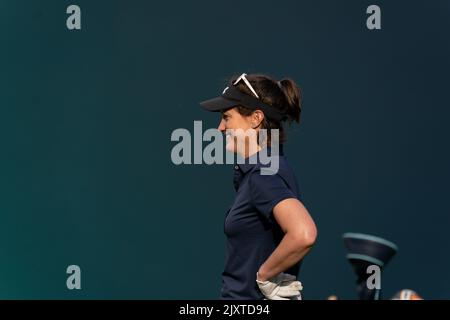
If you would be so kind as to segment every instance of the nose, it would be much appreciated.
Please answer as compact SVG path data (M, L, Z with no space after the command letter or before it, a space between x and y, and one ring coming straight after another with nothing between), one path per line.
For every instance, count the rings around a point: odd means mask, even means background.
M226 128L225 129L225 124L223 119L222 118L217 129L222 132L224 132Z

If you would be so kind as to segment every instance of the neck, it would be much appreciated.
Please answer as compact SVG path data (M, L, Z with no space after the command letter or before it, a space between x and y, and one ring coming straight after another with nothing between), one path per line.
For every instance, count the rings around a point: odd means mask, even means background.
M259 152L259 151L263 149L256 143L255 144L251 144L246 147L243 155L241 155L245 158L247 158Z

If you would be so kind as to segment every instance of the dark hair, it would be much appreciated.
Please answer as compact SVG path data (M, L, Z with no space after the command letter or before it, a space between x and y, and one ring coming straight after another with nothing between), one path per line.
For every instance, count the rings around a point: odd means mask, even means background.
M286 137L283 126L283 122L286 121L290 124L294 121L300 124L301 106L301 91L294 81L288 78L283 79L278 82L274 79L266 75L260 74L249 74L246 77L249 82L258 95L261 101L281 111L286 116L284 121L276 121L265 116L261 126L262 129L267 129L267 142L270 146L271 137L270 134L270 129L279 129L280 144L286 140ZM240 81L234 86L240 91L248 95L255 96L247 86L244 81ZM241 115L246 116L250 115L255 111L243 106L237 106L237 110ZM233 77L230 81L229 85L231 86L238 77Z

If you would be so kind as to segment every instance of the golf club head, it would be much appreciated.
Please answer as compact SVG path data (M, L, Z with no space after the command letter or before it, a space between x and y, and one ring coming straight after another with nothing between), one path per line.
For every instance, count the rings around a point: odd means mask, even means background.
M381 296L381 289L369 289L367 285L367 280L371 273L367 271L370 266L377 266L382 271L383 269L396 253L398 249L395 244L382 238L371 235L359 233L345 233L343 236L344 244L348 252L346 256L350 263L357 277L357 292L360 300L378 300Z

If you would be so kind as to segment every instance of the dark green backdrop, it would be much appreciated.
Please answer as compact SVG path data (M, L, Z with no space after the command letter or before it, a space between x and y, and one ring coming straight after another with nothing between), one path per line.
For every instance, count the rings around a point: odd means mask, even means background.
M172 130L183 127L192 130L194 120L204 120L204 128L218 125L217 115L203 112L197 103L220 92L229 76L246 72L265 72L277 77L290 76L299 82L304 92L303 124L290 130L287 154L297 173L305 202L320 229L317 245L305 261L301 276L307 298L323 299L334 292L342 298L356 298L354 275L346 259L341 234L348 231L370 233L394 241L401 249L385 270L382 285L386 299L402 288L413 288L426 298L450 298L449 213L449 147L450 1L333 1L170 1L165 3L148 1L46 1L0 0L0 298L62 298L217 299L224 256L223 216L233 197L232 166L174 166L170 160ZM82 30L70 32L66 27L66 8L70 3L81 6ZM66 289L66 267L72 263L82 267L82 291ZM377 3L382 9L382 30L370 31L366 28L366 7Z

